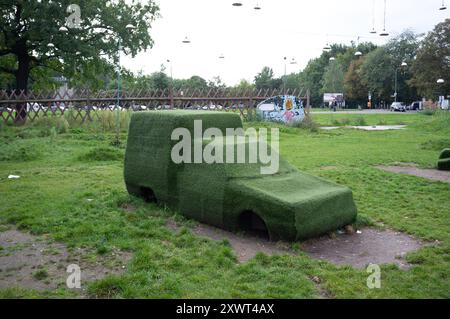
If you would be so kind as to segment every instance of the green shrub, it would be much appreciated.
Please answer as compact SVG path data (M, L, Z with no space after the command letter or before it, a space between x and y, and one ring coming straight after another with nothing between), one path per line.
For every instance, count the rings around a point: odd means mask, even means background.
M420 148L425 150L429 150L438 151L443 149L446 147L450 146L450 139L431 139L433 140L429 140L420 144Z
M52 135L52 129L53 127L57 134L61 134L66 133L69 131L70 126L68 122L65 117L55 116L43 116L35 119L33 123L34 126L40 128L41 130L41 136L48 136Z
M16 142L11 144L0 144L0 161L9 161L22 162L35 160L41 156L41 148L37 144L21 143Z
M288 125L290 126L299 128L304 129L310 130L312 132L318 132L319 126L312 118L309 114L305 114L303 121L295 121Z
M354 120L354 124L357 126L366 126L367 124L367 123L364 117L359 117Z
M422 111L420 113L424 115L430 116L435 114L436 113L436 109L427 108Z
M84 161L113 161L122 160L123 158L123 152L115 148L107 147L96 147L83 154L78 157L79 160Z
M351 124L351 120L348 118L342 118L340 119L335 119L332 121L333 125L338 126L346 126Z

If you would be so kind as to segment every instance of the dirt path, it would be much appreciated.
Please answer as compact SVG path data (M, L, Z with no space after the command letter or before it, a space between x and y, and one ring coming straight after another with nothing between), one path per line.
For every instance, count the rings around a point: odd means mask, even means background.
M398 166L392 166L378 165L377 168L388 172L397 173L412 175L425 178L432 180L450 183L450 171L443 171L435 169L423 169L412 165Z
M405 234L389 230L380 230L369 228L365 228L353 234L347 234L342 231L335 232L332 237L326 236L306 241L301 243L301 249L314 258L325 260L338 265L350 265L356 268L362 268L371 263L381 264L390 263L398 264L402 268L406 268L409 266L404 257L406 253L419 249L424 243ZM255 256L257 252L262 252L269 255L280 254L295 254L295 250L291 249L291 244L283 242L272 242L258 237L254 237L242 234L237 234L204 224L199 224L192 230L197 235L219 241L225 239L229 241L235 252L239 262L245 262ZM177 230L178 226L172 222L167 226L173 230Z
M131 257L130 253L117 250L107 253L92 260L93 253L85 249L76 249L70 252L64 245L57 243L53 243L44 236L35 236L15 230L8 230L0 233L0 289L6 288L17 287L40 290L49 289L55 289L59 287L66 287L66 280L69 275L66 271L68 266L72 264L79 265L81 272L81 293L83 294L86 289L86 283L92 281L99 279L110 273L118 273L122 272L126 269L126 265Z
M385 264L392 263L396 264L401 268L408 268L409 265L404 258L406 253L417 250L422 247L424 243L408 235L390 230L380 230L369 228L364 228L360 232L352 234L338 233L334 239L326 236L316 239L312 239L307 241L302 244L302 249L312 257L315 258L328 261L338 265L351 265L356 268L363 268L370 263L375 264Z

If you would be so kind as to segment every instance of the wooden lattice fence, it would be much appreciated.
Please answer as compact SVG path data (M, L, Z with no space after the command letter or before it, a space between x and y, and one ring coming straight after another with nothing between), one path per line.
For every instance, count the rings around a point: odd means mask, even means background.
M304 101L304 107L309 106L309 93L303 90L256 90L218 89L212 89L146 90L134 90L118 92L114 90L93 92L87 89L74 89L33 92L35 91L0 90L0 117L5 122L28 120L32 121L41 116L62 116L67 112L76 119L83 121L91 121L102 111L127 110L138 111L160 109L224 110L222 111L239 110L244 118L255 108L257 104L273 96L282 95L293 95Z

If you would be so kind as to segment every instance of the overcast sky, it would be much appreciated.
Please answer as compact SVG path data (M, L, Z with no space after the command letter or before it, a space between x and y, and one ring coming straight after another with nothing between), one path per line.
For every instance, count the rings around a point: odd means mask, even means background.
M327 42L349 44L360 36L360 41L370 41L381 45L407 28L417 33L429 32L438 23L450 17L450 9L439 11L443 0L387 0L386 29L391 35L386 38L371 34L373 15L373 2L375 2L375 28L379 33L383 28L384 0L242 0L243 6L239 7L232 6L233 0L156 0L160 7L161 17L154 22L151 34L155 42L154 47L133 58L122 56L122 62L125 67L135 72L142 70L145 75L159 70L161 64L165 64L169 74L171 65L165 61L169 58L172 62L173 77L178 78L187 78L193 75L199 75L208 80L218 75L227 85L234 85L242 79L253 81L255 75L265 66L273 67L276 77L284 74L284 56L290 61L294 58L298 64L287 64L287 73L296 72L304 68L309 60L320 55L323 47ZM190 44L181 43L185 36L189 38ZM257 2L262 10L253 10ZM450 5L450 0L445 0L446 6ZM222 54L225 58L219 59Z

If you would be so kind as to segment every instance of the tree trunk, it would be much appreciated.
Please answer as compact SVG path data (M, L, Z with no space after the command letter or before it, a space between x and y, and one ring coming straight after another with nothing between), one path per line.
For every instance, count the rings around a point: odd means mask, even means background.
M16 74L16 85L17 89L16 94L20 94L22 90L26 97L27 94L29 74L30 72L30 57L27 55L19 55L18 58L18 68ZM16 110L15 123L19 124L23 124L26 122L27 112L27 103L18 103L15 108Z

